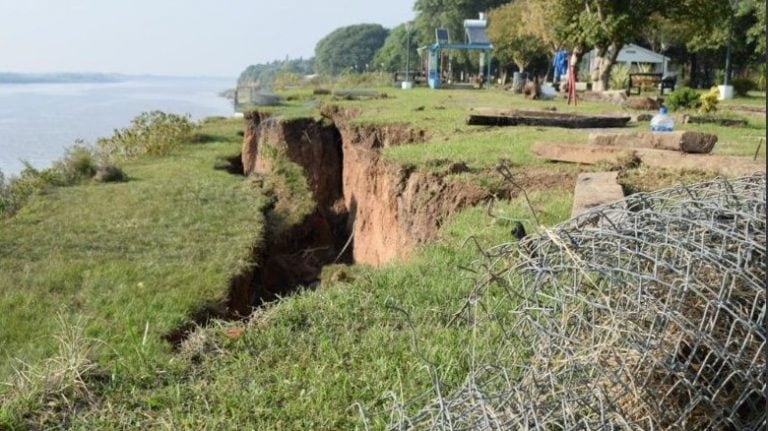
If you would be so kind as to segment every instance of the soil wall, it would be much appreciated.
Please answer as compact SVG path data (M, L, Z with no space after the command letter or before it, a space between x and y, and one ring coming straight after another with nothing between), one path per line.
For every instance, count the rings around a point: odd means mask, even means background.
M404 125L361 126L352 124L350 112L330 111L324 120L305 119L291 120L270 119L263 114L255 113L248 115L242 154L243 164L246 173L267 173L270 169L270 152L283 151L288 158L302 167L319 208L336 206L337 210L341 198L348 214L347 231L352 234L352 257L354 262L379 266L395 259L408 258L416 245L436 238L439 227L451 213L487 198L488 192L472 184L447 181L438 174L420 172L411 167L405 167L388 163L381 158L380 150L389 146L420 143L427 139L427 132L412 129Z

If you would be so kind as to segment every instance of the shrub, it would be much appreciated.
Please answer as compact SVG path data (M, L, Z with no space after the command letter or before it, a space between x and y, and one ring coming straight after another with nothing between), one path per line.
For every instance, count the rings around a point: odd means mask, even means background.
M101 166L97 169L93 178L96 182L120 182L124 181L128 178L123 171L118 167L114 165L108 164L107 165Z
M64 187L79 184L94 177L101 172L102 179L99 181L122 181L126 178L120 169L114 166L99 167L96 161L96 155L94 150L84 145L81 140L67 149L63 158L53 163L50 168L38 170L25 161L24 168L17 177L7 178L0 171L0 216L10 216L14 214L33 196L44 192L51 187Z
M580 82L588 82L588 83L592 81L592 77L591 72L587 69L589 68L583 68L585 69L580 69L578 72L577 81Z
M700 112L708 113L716 111L718 102L719 95L719 91L717 87L712 87L709 92L701 95L700 98Z
M698 107L701 103L699 94L694 89L687 87L683 87L674 91L667 96L665 100L665 104L670 110L675 111L681 109L688 109Z
M719 69L715 70L714 75L715 85L722 85L724 81L725 75L725 71L722 69Z
M609 84L611 89L622 89L627 87L630 70L626 65L621 64L617 64L612 67L611 71L610 80Z
M341 73L336 80L337 86L345 87L380 86L386 86L391 85L391 75L371 72L365 73ZM416 73L415 69L412 73Z
M178 147L181 143L190 138L197 126L186 116L165 113L160 111L153 111L143 113L133 119L130 126L126 128L115 130L113 136L106 138L101 138L96 142L103 157L108 160L117 159L129 159L144 155L166 155Z
M732 80L731 84L733 87L736 95L742 97L747 96L749 91L757 89L757 84L749 78L736 78Z
M26 162L23 162L25 166L18 177L13 177L9 179L3 177L0 186L0 215L7 216L15 214L30 197L43 191L60 180L53 170L39 171Z
M7 209L12 205L12 197L9 192L9 186L8 181L2 171L0 169L0 216L6 213Z
M755 82L758 90L764 92L766 91L766 65L767 64L763 63L758 66L757 71Z
M95 174L97 169L96 156L94 150L85 146L82 141L77 141L76 144L66 149L65 156L60 160L55 162L51 169L55 173L58 178L53 184L62 186L74 184L84 179L89 179Z
M284 71L280 71L275 77L273 83L273 88L278 89L284 89L301 86L303 83L302 75L292 72Z

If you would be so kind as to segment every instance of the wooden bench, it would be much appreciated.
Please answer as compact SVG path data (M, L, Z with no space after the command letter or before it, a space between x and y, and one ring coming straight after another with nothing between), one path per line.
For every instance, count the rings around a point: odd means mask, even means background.
M676 77L673 76L664 78L661 73L630 73L629 76L627 90L628 95L631 95L633 88L637 89L638 96L644 88L652 87L653 88L658 88L661 94L663 95L665 89L675 90L674 89L676 82Z

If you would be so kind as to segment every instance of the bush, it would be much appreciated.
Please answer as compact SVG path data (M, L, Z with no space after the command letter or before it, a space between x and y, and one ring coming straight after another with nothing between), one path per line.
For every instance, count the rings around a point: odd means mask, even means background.
M391 75L372 72L367 72L365 73L346 73L340 74L336 80L336 85L342 87L361 87L368 86L372 87L383 86L388 86L392 84L391 79Z
M97 167L95 151L83 145L82 141L78 141L75 145L66 149L65 156L60 160L55 162L51 169L58 178L53 184L63 186L70 185L85 179L90 179L96 173Z
M687 87L683 87L676 90L669 94L665 99L665 104L672 112L680 109L686 109L695 108L699 106L701 102L700 100L700 96L694 89Z
M732 80L731 84L733 87L736 95L742 97L747 96L748 92L757 89L757 84L749 78L736 78Z
M722 85L724 81L725 77L725 71L722 69L716 69L714 73L714 85Z
M187 116L181 116L174 114L169 114L159 111L153 111L143 113L133 119L130 126L126 128L115 130L113 136L106 138L101 138L96 142L105 160L122 159L129 159L144 155L166 155L181 145L184 141L189 139L197 127Z
M7 178L0 171L0 216L10 216L16 213L32 196L40 194L53 187L64 187L79 184L94 177L106 169L102 174L104 181L120 181L125 180L125 176L119 168L109 165L105 167L101 167L97 164L95 151L79 141L67 149L63 158L53 163L50 168L39 170L24 161L25 167L17 177Z
M9 216L15 214L30 197L43 191L59 180L57 175L51 170L43 171L39 171L26 162L23 162L25 166L19 176L8 179L3 176L0 180L0 215L5 216Z
M617 64L612 67L611 71L610 80L610 89L622 89L627 87L630 70L626 65L621 64Z
M118 167L114 165L108 164L107 165L101 166L97 169L93 178L96 182L120 182L124 181L128 178L123 171Z
M701 95L700 98L700 112L708 113L716 111L718 102L719 95L719 91L717 87L712 87L709 92Z
M766 91L766 65L767 64L763 63L758 66L755 78L756 85L758 90L764 92Z

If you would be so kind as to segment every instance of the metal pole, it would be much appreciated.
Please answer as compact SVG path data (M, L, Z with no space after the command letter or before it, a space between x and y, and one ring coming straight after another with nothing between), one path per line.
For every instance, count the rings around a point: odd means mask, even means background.
M724 84L725 86L729 85L729 77L731 73L731 47L733 20L729 18L730 24L729 22L729 27L727 43L726 48L726 60L725 67Z
M731 56L732 34L733 30L734 10L736 6L736 2L732 0L729 3L729 26L727 38L726 51L726 56L725 73L723 86L728 86L731 72Z
M409 76L410 72L410 22L407 22L406 25L407 38L406 53L406 73L405 80L406 82L410 82Z

